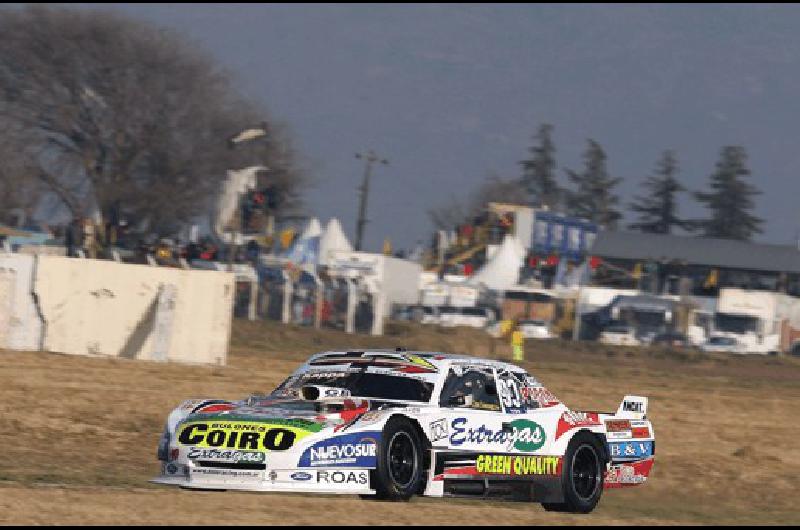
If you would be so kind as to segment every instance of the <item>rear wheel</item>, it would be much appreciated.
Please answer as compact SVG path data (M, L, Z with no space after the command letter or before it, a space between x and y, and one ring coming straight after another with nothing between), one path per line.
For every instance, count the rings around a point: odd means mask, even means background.
M564 497L564 503L543 503L544 510L575 513L589 513L595 508L602 494L605 468L603 453L596 438L587 432L579 432L573 437L568 447L563 461L562 478L562 485Z
M373 487L376 491L374 498L388 500L407 500L422 487L424 476L423 444L417 431L411 422L406 418L395 416L389 420L384 428L381 442L377 452L377 467L372 474L373 480Z

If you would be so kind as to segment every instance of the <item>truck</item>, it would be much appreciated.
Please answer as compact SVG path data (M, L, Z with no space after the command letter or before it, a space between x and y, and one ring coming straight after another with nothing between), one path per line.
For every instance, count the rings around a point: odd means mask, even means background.
M735 339L738 345L738 351L744 353L765 354L788 353L800 340L800 299L783 293L775 292L748 290L737 288L721 288L718 303L709 334L710 338L723 337Z

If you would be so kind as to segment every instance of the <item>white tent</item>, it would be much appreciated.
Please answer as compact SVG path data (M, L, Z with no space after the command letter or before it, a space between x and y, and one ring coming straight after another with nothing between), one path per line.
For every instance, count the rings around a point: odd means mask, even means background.
M526 253L524 246L512 235L507 235L500 247L488 262L469 279L468 283L477 285L483 284L488 288L494 290L505 290L517 284L519 279L519 270L523 266Z
M321 236L322 232L320 223L318 219L314 217L309 220L306 225L303 231L298 240L304 240L313 238Z
M337 218L332 218L328 223L320 239L319 256L319 264L323 265L327 265L333 252L340 251L351 252L353 249L342 228L340 223Z

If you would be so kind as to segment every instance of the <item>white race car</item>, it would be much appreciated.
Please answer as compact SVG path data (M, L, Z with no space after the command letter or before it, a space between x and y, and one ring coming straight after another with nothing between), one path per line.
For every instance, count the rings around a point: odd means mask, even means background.
M208 399L188 400L171 412L157 450L162 473L152 481L186 488L358 494L380 499L405 500L412 496L496 498L541 502L547 510L588 513L596 506L604 489L643 484L653 467L655 445L653 427L647 419L647 398L626 395L616 413L571 411L533 377L517 366L497 361L445 354L383 350L320 353L315 355L269 395L255 395L238 402Z

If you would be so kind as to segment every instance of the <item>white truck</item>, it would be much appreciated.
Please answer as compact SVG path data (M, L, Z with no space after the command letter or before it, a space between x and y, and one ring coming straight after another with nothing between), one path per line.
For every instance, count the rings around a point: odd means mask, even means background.
M715 337L724 337L735 339L738 345L737 350L742 353L769 354L789 351L792 346L792 329L800 327L800 299L781 293L765 291L754 291L735 288L724 288L720 290L718 304L711 327L709 340Z

